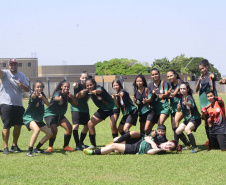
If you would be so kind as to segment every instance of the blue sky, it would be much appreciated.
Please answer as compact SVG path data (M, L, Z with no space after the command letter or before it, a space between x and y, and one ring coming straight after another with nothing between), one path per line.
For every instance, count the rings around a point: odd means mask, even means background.
M113 58L124 58L135 59L139 61L152 63L156 59L166 57L170 60L178 55L183 54L188 57L202 57L206 58L217 67L222 74L226 74L225 56L226 50L226 1L222 0L162 0L158 1L154 0L80 0L53 0L0 0L0 21L1 25L0 34L0 58L17 57L17 58L30 57L35 53L39 60L39 65L60 65L65 64L69 65L92 64L99 61L109 60Z

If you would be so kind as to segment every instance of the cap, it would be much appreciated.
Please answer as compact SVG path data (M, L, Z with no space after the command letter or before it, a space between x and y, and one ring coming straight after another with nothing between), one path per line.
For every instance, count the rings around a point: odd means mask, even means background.
M16 59L13 58L9 60L8 64L14 63L18 63Z
M157 131L159 129L167 131L166 130L166 126L164 125L160 125L157 127Z

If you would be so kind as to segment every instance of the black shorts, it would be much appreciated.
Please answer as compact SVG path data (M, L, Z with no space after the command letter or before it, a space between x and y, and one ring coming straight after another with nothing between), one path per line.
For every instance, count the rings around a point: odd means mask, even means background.
M125 144L125 149L124 154L136 154L140 151L139 150L142 140L139 141L133 144Z
M120 108L116 109L113 109L113 114L121 115L120 114Z
M191 131L196 132L197 128L199 127L201 123L201 119L190 119L189 121L186 121L182 122L186 125L190 122L192 122L194 124L195 128L195 129Z
M40 128L45 126L47 125L43 122L36 122L37 126ZM30 127L30 121L27 125L26 123L26 126L29 132L31 130Z
M209 137L209 148L212 149L219 149L223 150L224 149L225 151L226 147L226 135L224 134L215 134L217 135L213 134L210 134Z
M73 125L77 124L82 125L87 125L89 120L90 120L90 114L86 112L84 112L72 111L71 113L72 117L72 121Z
M121 120L120 125L124 125L126 123L132 124L132 125L136 126L138 116L138 112L137 109L132 110L128 115L123 116Z
M59 126L61 122L65 117L66 116L62 115L60 116L50 116L44 117L46 123L48 127L49 127L54 124L57 124L55 125Z
M22 106L18 106L2 104L1 106L0 104L0 109L1 117L3 124L3 129L9 129L12 127L10 126L19 125L23 125L23 118L22 118L25 111L24 107Z
M155 114L153 110L151 110L146 113L140 116L139 122L143 122L150 121L152 124Z
M141 133L139 138L131 138L128 140L126 140L126 144L134 144L140 141L141 139L142 141L142 139L145 135Z
M113 115L113 110L109 110L103 111L105 110L98 109L94 114L94 116L102 120L104 120L109 116Z
M175 117L176 112L172 113L171 112L171 117Z

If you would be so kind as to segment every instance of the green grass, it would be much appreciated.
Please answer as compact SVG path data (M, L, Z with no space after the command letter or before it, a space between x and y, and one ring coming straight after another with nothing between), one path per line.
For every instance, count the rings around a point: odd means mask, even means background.
M19 142L19 147L25 151L17 154L11 153L7 156L0 155L1 172L0 175L0 184L149 184L225 184L225 161L226 153L218 150L210 151L201 146L206 140L206 136L203 123L194 134L200 151L196 154L190 154L190 150L177 154L176 153L158 156L138 155L116 155L114 154L98 156L85 156L82 151L68 152L62 151L64 130L60 127L54 147L54 153L50 154L37 154L32 158L27 157L26 153L32 133L32 131L28 132L25 126L23 126ZM112 140L111 132L108 118L96 126L97 136L97 145L104 145ZM170 118L166 122L168 139L173 139L173 133L170 124ZM89 103L92 116L97 109L91 101ZM69 110L65 116L71 121L71 115ZM70 144L71 147L75 148L75 144L72 137ZM139 130L139 123L130 130ZM199 106L198 97L199 96L195 95L197 106ZM12 128L9 144L10 146L12 142ZM88 136L85 141L85 144L90 144ZM41 148L46 149L48 146L48 142ZM24 101L24 106L27 107L27 101ZM226 103L226 97L224 94L223 98ZM44 135L41 133L38 140ZM2 141L0 147L3 148Z

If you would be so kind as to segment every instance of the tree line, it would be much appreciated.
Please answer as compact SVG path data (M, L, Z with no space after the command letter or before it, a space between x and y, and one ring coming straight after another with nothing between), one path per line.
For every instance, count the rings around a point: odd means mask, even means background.
M137 60L133 59L121 58L114 58L108 61L99 62L95 63L96 73L96 75L134 75L142 73L143 74L150 74L150 70L153 68L156 68L160 70L161 74L165 74L170 70L174 69L177 73L182 74L189 74L189 73L193 75L200 76L200 72L198 68L198 63L204 58L202 57L185 57L185 54L181 54L180 56L177 56L170 61L169 59L165 57L161 59L155 59L151 65L147 62L141 62ZM208 61L210 62L210 67L209 71L215 73L217 76L218 81L221 77L221 75L217 68L214 67L213 63L211 63L213 61Z

